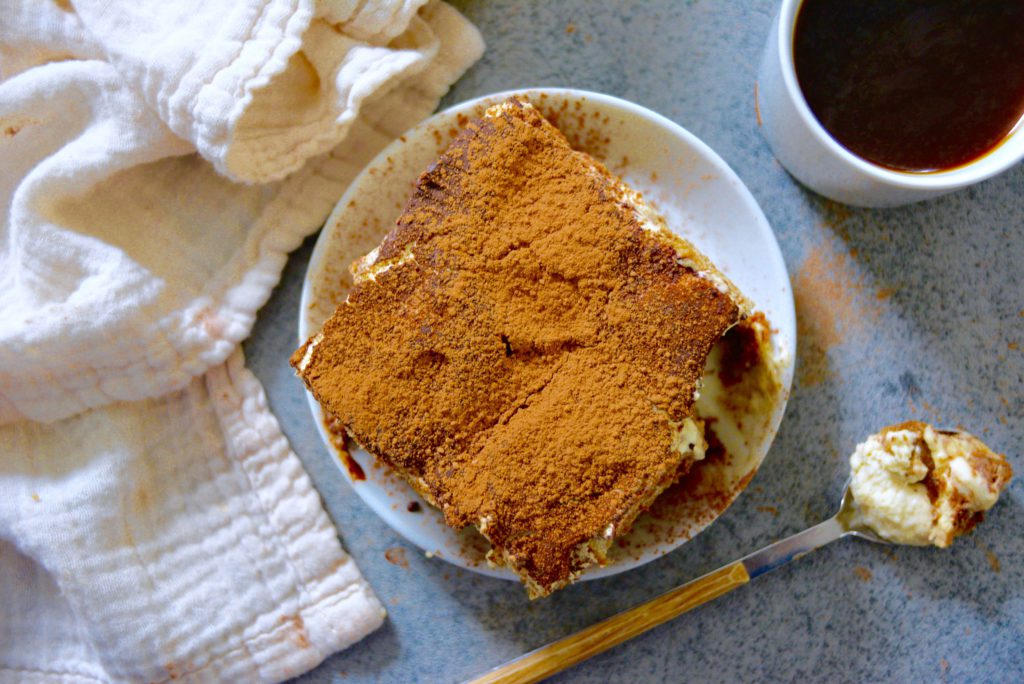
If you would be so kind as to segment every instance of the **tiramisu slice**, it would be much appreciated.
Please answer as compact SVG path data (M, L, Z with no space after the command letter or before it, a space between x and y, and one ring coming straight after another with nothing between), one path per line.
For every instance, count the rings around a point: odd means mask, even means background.
M586 566L604 562L607 548L664 489L702 458L706 445L693 406L709 349L751 309L745 299L693 246L670 233L641 197L586 154L573 150L563 135L529 104L512 98L471 122L421 178L396 226L379 247L355 264L356 285L321 330L294 353L291 362L320 403L366 450L401 474L457 528L474 524L492 545L489 561L515 569L532 597L543 596L575 579Z

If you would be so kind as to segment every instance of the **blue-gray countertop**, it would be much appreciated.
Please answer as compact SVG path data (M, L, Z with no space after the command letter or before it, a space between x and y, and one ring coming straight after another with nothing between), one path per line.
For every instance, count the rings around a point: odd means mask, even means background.
M769 0L708 1L621 3L491 1L456 3L481 29L489 46L482 60L455 85L443 105L502 90L541 85L575 87L622 96L665 115L701 137L733 167L759 201L781 244L796 296L799 329L797 378L777 440L749 489L718 521L693 541L647 566L604 580L577 584L545 600L528 602L520 585L459 570L440 559L427 559L374 515L352 491L318 438L300 384L286 363L295 343L299 296L314 237L291 256L281 284L262 312L245 350L290 441L312 476L347 547L390 612L385 627L298 680L307 684L333 682L457 682L608 616L829 516L847 475L847 455L860 438L886 424L912 418L965 426L1008 455L1019 475L982 527L949 550L885 547L845 539L554 678L559 682L880 681L1023 682L1024 672L1024 431L1024 164L986 183L937 200L896 210L857 210L831 204L799 187L776 162L759 131L754 105L755 74L776 2ZM408 568L388 562L385 550L404 547Z

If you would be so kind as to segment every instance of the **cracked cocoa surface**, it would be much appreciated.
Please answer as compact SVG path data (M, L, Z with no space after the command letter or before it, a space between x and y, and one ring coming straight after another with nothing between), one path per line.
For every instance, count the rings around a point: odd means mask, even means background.
M619 181L586 154L573 151L564 137L533 108L513 101L498 113L470 123L420 179L411 200L364 275L325 326L300 374L323 406L370 452L400 472L442 510L453 527L476 524L538 596L562 585L593 560L580 557L577 550L613 526L616 535L626 531L644 503L688 470L692 456L672 448L673 426L692 416L695 391L712 345L743 315L733 298L680 262L674 241L641 228L633 209L615 189ZM291 359L298 368L307 352L308 341Z

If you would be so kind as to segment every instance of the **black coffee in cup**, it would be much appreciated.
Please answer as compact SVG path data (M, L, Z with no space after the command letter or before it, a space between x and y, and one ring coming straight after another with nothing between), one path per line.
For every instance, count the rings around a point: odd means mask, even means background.
M948 170L973 161L999 145L1020 123L1024 109L1024 0L805 0L798 11L793 44L795 69L802 93L818 121L839 143L858 156L885 168L918 173Z

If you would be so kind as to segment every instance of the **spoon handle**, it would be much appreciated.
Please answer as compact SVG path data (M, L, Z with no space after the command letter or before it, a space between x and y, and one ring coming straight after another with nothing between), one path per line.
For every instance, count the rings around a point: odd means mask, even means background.
M615 615L576 633L535 650L488 672L466 684L526 684L537 682L638 635L689 610L747 583L749 578L742 561L737 561L669 591L643 604Z
M814 526L769 545L746 556L739 561L744 565L751 579L761 575L843 536L848 531L837 517L832 517Z
M776 568L842 536L846 531L836 518L831 519L765 547L741 559L666 592L643 604L615 615L569 636L537 649L489 671L466 684L529 684L540 681L569 667L615 646L747 583L753 578Z

